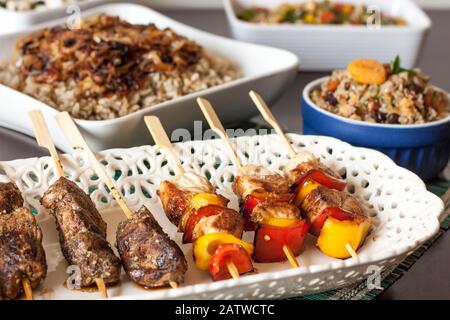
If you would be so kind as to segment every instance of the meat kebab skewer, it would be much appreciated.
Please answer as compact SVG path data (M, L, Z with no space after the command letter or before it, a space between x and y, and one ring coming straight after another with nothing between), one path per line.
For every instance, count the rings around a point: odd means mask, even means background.
M52 140L45 120L41 111L37 110L29 112L38 145L48 150L53 160L56 173L58 179L47 191L43 196L41 202L55 217L63 254L69 264L80 267L81 285L86 286L96 285L103 299L108 298L105 279L108 285L113 285L120 281L121 266L120 260L114 253L106 238L106 224L96 209L94 204L88 195L83 192L76 184L66 179L60 158Z
M155 142L160 149L164 149L169 155L175 167L177 175L173 181L163 181L160 185L158 192L165 212L171 222L177 226L183 234L183 243L193 242L194 250L194 257L197 267L204 270L208 269L215 280L223 280L231 277L237 280L243 274L254 270L250 257L253 251L253 246L241 239L244 228L244 220L238 212L227 207L228 199L215 193L214 188L207 179L199 176L192 172L186 173L173 149L173 146L159 119L154 116L148 116L144 118L148 128Z
M163 287L169 285L173 288L177 288L184 280L187 269L187 262L179 246L165 233L149 210L144 205L134 214L128 207L124 199L108 176L106 172L85 140L70 116L67 112L62 112L57 115L56 119L66 138L74 148L83 149L98 175L106 185L128 219L121 222L118 227L116 235L116 246L120 255L124 268L129 278L137 284L147 288Z
M33 215L28 209L24 207L24 200L19 190L15 184L10 182L6 183L0 182L0 296L4 299L17 299L23 291L27 300L33 300L33 294L32 289L40 285L45 279L47 272L47 267L45 253L42 244L42 231Z
M363 208L357 199L345 192L346 182L341 179L338 174L326 167L310 152L296 152L273 115L260 95L251 90L250 96L265 119L276 131L288 151L291 158L284 171L294 190L295 203L312 223L310 232L318 238L317 243L320 250L331 257L340 258L357 258L356 250L363 244L371 224L370 218L365 215Z
M286 201L278 201L267 201L256 206L254 210L258 210L260 214L255 214L253 222L258 225L255 235L255 251L253 255L254 259L260 262L276 262L288 260L292 268L298 268L299 266L296 256L300 254L300 250L309 227L309 224L302 219L299 209L292 204ZM243 176L247 175L248 169L253 170L255 166L243 166L222 125L209 101L198 97L197 101L210 126L221 138L224 142L235 165L238 169L239 175ZM258 187L265 189L263 185ZM293 248L296 250L294 255ZM283 177L279 176L280 180Z

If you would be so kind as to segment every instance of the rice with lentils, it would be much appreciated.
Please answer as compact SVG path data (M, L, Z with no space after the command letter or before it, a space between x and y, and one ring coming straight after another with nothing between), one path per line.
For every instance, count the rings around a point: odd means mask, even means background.
M450 116L450 107L448 93L438 90L429 84L429 78L421 73L419 69L405 70L398 67L393 68L392 64L380 65L381 77L373 78L372 70L365 65L360 74L357 68L352 69L350 64L348 70L335 70L329 79L322 84L320 88L316 88L311 92L310 97L315 104L328 111L347 118L375 123L400 124L419 124L438 120ZM384 76L381 68L385 69Z
M159 29L153 24L146 25L132 24L108 15L100 15L82 21L80 29L70 29L63 27L56 27L42 30L21 39L17 42L13 60L0 63L0 82L35 98L61 111L68 111L74 118L93 120L101 120L117 118L177 97L225 83L240 77L239 71L233 63L218 55L209 53L196 43L176 33L170 29Z

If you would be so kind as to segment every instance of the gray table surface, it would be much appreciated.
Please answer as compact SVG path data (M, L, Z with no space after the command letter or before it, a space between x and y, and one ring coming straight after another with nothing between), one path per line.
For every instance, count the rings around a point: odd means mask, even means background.
M380 295L378 299L450 299L450 233L448 232L438 240L408 272L392 286ZM434 84L450 92L450 11L429 11L428 13L433 22L433 27L419 61L419 67L431 76ZM325 75L324 73L311 73L300 72L292 85L286 88L286 92L275 105L273 109L274 114L286 128L292 131L301 131L301 122L299 110L300 100L299 92L309 81ZM172 10L163 12L175 19L203 30L220 35L229 36L229 32L224 13L220 10ZM8 130L0 127L0 160L8 160L47 155L44 151L36 146L34 140L22 134Z

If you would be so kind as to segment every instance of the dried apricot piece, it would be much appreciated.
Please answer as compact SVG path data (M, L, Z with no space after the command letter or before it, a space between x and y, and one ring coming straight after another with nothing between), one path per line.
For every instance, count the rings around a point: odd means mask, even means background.
M381 84L385 82L387 78L387 72L384 66L379 62L375 60L365 59L360 59L350 63L347 68L349 73L355 81L364 84Z

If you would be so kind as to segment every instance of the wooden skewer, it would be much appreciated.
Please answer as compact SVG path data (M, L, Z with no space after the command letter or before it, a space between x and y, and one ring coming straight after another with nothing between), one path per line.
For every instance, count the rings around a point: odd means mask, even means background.
M237 153L234 147L231 143L222 124L212 106L208 100L198 97L197 102L200 107L212 130L218 134L225 144L231 157L234 164L237 168L240 173L242 170L242 165L239 158L238 159Z
M177 176L178 175L184 175L185 171L177 155L174 151L173 146L166 132L161 123L159 118L155 116L145 116L144 120L158 148L162 149L167 152L170 156L174 166L175 166Z
M61 112L55 116L55 117L64 135L71 145L75 149L79 148L84 150L88 157L96 172L107 186L115 199L128 219L132 217L133 213L128 207L125 201L120 193L119 193L114 184L108 176L102 165L96 157L94 153L81 134L75 123L67 112Z
M76 125L70 116L67 112L61 112L55 117L64 134L67 140L69 141L73 148L80 148L84 150L87 154L89 159L94 166L96 172L100 177L105 184L107 185L116 201L117 202L128 219L132 217L133 213L128 207L125 201L122 196L117 190L114 184L107 175L105 170L96 157L94 153L81 134ZM175 288L179 286L175 281L170 281L169 283L171 287Z
M292 157L296 155L296 152L276 119L275 118L272 113L263 99L259 94L254 91L250 91L250 96L262 115L265 120L273 127L285 146L288 151L290 156Z
M198 98L197 101L200 107L212 130L214 130L222 139L226 145L229 151L231 157L235 165L238 169L239 174L243 174L243 166L235 151L235 150L227 136L224 128L212 106L208 100L202 98ZM284 246L283 250L292 268L298 268L299 266L298 262L296 258L288 246Z
M346 243L345 247L353 259L357 259L357 257L358 257L356 252L353 248L350 243Z
M28 278L24 278L22 281L22 284L26 299L27 300L34 300L33 293L30 282Z
M101 278L96 278L95 281L99 291L102 299L108 299L108 295L107 291L106 286L103 279Z
M39 110L35 110L28 113L31 120L38 145L47 149L52 157L55 167L56 172L58 177L64 177L64 171L58 154L49 132L46 122L41 111Z
M64 177L64 172L61 161L54 144L44 117L40 110L35 110L28 113L31 119L37 142L39 146L46 148L49 152L53 160L55 167L56 172L58 177ZM108 298L106 286L102 278L96 278L95 281L102 298Z
M273 127L287 149L290 156L293 157L297 154L289 140L276 119L261 96L254 91L250 91L249 94L251 98L255 104L265 120ZM345 247L352 258L357 258L357 254L350 244L348 242Z
M183 175L185 172L178 157L168 136L158 117L154 116L145 116L144 120L158 148L163 149L170 154L173 163L176 169L177 175ZM231 260L227 265L228 270L231 276L235 279L239 279L239 273L237 268Z

